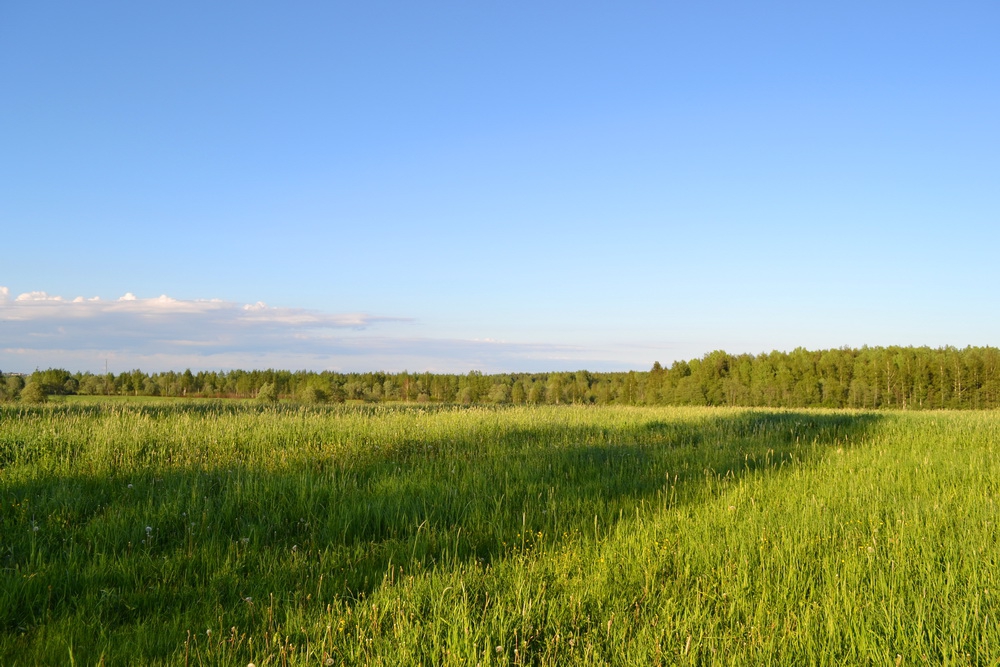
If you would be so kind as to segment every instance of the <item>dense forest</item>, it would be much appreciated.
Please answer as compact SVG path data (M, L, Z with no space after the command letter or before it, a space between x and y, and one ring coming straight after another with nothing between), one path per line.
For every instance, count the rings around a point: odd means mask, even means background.
M217 398L252 398L263 401L286 399L308 403L364 402L609 404L924 409L944 408L979 409L1000 407L1000 349L989 347L946 348L910 347L867 347L811 351L800 348L790 352L733 355L718 350L696 360L674 362L668 369L656 362L650 371L601 373L587 372L517 373L486 375L475 371L464 375L421 373L352 373L266 370L256 371L145 373L139 370L117 374L72 373L61 369L50 369L25 376L0 374L0 400L39 401L54 395L112 395Z

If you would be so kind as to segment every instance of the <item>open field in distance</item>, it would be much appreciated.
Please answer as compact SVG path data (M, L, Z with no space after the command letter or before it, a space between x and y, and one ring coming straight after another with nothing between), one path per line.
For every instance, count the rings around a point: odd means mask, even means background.
M204 401L0 406L0 664L295 665L482 665L995 664L1000 654L1000 545L997 538L998 412L867 412L721 408L603 407L296 406Z

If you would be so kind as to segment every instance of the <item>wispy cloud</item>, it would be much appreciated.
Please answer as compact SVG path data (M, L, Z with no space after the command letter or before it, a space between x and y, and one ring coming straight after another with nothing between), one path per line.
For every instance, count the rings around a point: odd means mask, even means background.
M102 370L105 362L116 371L139 367L149 371L188 368L299 368L345 370L425 370L443 372L573 369L587 367L595 370L626 367L630 363L607 349L567 345L414 336L412 318L379 316L362 313L327 313L306 309L270 306L263 303L244 304L217 299L184 300L168 297L140 298L129 292L111 301L97 297L64 298L39 291L23 293L12 299L9 289L0 286L0 369L19 370L55 366L78 370Z
M117 317L119 322L141 323L144 332L149 321L192 317L217 323L226 322L236 325L273 324L319 328L363 328L380 321L399 321L405 318L383 318L360 313L346 314L326 314L303 309L272 307L262 302L243 305L218 299L180 300L164 295L154 298L138 298L129 292L115 300L104 300L99 297L66 299L39 291L23 293L11 301L8 288L0 286L0 314L4 321L28 323L91 320L95 322L106 321L110 317Z

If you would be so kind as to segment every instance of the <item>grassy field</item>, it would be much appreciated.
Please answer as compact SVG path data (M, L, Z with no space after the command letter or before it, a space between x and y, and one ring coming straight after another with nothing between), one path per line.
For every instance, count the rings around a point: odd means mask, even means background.
M301 408L228 402L0 406L0 665L50 665L493 665L1000 664L1000 545L997 538L1000 416L993 412L884 413L656 408Z

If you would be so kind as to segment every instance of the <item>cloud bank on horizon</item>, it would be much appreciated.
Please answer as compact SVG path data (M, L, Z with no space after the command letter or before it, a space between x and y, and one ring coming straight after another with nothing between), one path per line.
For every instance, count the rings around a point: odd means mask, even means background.
M526 370L621 367L629 361L610 358L608 350L566 345L420 337L406 330L414 324L411 318L376 316L364 313L327 313L299 308L269 306L262 302L244 304L218 299L176 299L166 295L143 299L129 292L116 299L77 296L70 299L36 290L12 297L9 288L0 286L0 369L18 371L54 367L85 371L102 371L106 362L115 373L138 367L146 371L193 369L273 368L354 371L430 370L439 372L498 371L519 368Z

